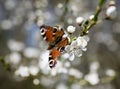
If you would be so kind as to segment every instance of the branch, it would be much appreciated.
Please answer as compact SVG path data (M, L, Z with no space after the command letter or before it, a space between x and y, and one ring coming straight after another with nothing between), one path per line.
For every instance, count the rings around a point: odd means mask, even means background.
M10 65L9 64L5 62L4 58L0 56L0 63L2 63L6 70L11 71Z
M86 20L83 25L84 26L82 32L81 31L81 36L83 36L87 34L91 27L92 27L97 23L98 19L98 17L102 9L102 7L104 3L106 0L99 0L98 5L96 11L94 15L94 18L91 20L90 21ZM87 23L86 24L86 22L87 22Z

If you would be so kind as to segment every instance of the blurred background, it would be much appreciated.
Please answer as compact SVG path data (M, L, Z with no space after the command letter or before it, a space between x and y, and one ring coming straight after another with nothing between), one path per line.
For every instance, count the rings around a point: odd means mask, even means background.
M120 89L120 36L119 38L120 32L120 0L116 0L117 13L117 17L112 20L104 20L107 7L110 0L106 0L106 2L103 7L103 9L99 16L98 24L91 28L89 35L90 41L88 42L87 51L83 53L83 57L76 57L73 61L69 60L67 53L63 54L58 58L58 62L55 68L51 70L48 65L48 57L47 44L40 35L39 30L39 25L46 24L51 26L60 25L66 29L68 25L73 25L76 27L76 31L74 35L78 35L80 28L76 22L76 18L80 16L84 18L84 19L88 19L91 15L93 15L95 11L97 6L98 0L0 0L0 61L1 59L0 66L0 89L106 89Z

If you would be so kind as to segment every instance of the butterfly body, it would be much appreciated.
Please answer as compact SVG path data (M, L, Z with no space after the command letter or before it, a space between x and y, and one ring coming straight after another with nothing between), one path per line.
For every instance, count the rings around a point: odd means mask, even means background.
M62 29L57 26L53 27L44 25L43 24L40 28L41 35L43 36L43 39L47 41L49 45L48 50L50 50L49 59L49 67L52 68L56 65L57 62L56 61L57 57L60 56L61 53L65 51L64 50L65 46L69 43L69 41L67 37L64 37L64 33L65 34L63 29Z

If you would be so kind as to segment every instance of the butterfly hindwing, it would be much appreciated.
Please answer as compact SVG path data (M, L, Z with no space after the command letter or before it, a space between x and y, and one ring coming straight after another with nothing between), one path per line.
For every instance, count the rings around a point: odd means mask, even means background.
M51 68L55 67L55 66L57 62L56 63L56 58L60 55L60 51L57 50L57 48L53 48L50 52L49 57L49 67Z
M64 38L57 44L56 44L54 48L50 51L49 60L49 64L50 68L53 68L56 64L57 63L56 60L57 57L61 55L60 54L64 52L65 47L68 43L68 38Z

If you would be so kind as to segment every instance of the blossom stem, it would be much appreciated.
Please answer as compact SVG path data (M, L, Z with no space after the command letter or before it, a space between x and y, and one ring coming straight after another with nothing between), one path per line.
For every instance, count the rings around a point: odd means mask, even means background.
M104 3L106 0L99 0L96 11L95 10L94 18L91 20L90 21L88 25L86 26L88 27L83 28L81 34L79 35L83 36L87 34L90 29L90 28L94 26L98 20L98 17L102 9L102 7ZM85 26L85 23L82 25Z
M4 58L0 56L0 63L4 64L2 65L6 67L4 68L9 71L11 71L10 65L9 64L5 62Z

